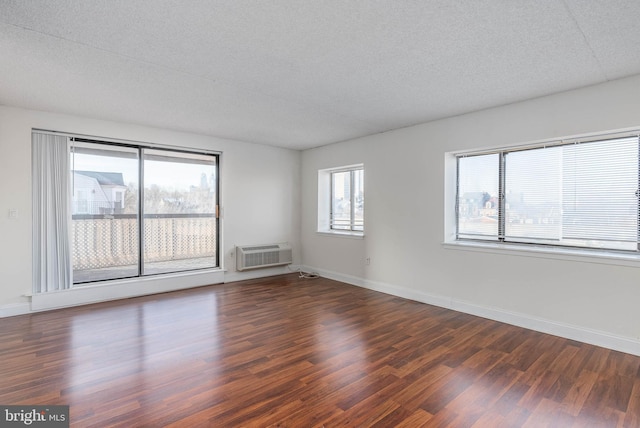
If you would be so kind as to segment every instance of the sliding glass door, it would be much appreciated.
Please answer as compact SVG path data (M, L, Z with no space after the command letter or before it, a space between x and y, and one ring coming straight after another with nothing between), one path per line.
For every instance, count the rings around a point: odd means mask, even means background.
M70 231L74 284L88 283L105 280L218 267L218 227L218 157L214 155L119 145L76 139L71 140L71 195L72 215Z
M150 274L181 271L213 267L217 266L216 252L217 228L217 171L216 158L211 156L171 151L145 149L143 153L144 165L144 193L143 216L144 220L143 247L144 274Z
M91 143L74 142L71 147L72 218L71 241L73 268L73 283L80 283L119 278L139 276L139 212L138 193L139 171L138 148L123 147Z

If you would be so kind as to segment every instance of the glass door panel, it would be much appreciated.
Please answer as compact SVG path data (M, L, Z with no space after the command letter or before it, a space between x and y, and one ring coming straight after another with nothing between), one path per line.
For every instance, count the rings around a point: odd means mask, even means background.
M143 205L143 271L144 275L218 267L217 255L218 221L216 213L217 205L217 157L213 155L204 155L152 149L143 149L144 198Z
M133 148L74 142L71 151L72 213L72 231L73 282L76 284L111 279L139 276L138 213L138 150Z

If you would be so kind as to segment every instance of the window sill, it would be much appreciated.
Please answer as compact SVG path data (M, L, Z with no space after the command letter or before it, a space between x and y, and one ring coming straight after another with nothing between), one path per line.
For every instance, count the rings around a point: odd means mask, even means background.
M341 231L325 230L316 231L318 235L333 236L348 238L357 239L363 239L364 237L364 232L355 232Z
M558 248L530 245L509 244L492 242L458 241L442 242L444 249L481 252L508 255L525 256L530 257L591 263L636 267L640 267L640 254L628 254L609 251L591 250L586 250L575 248Z

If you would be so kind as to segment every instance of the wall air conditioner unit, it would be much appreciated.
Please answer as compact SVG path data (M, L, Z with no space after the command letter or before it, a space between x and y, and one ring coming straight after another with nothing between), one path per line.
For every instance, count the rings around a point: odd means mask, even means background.
M292 248L288 243L276 244L245 246L236 246L236 268L238 271L291 264L292 262Z

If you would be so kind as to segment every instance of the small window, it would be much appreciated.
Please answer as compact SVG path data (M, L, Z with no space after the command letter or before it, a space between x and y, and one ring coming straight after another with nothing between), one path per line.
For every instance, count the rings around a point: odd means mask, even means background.
M364 201L363 174L363 168L345 171L331 173L331 198L330 229L337 230L363 231L364 221L363 215Z
M319 171L319 192L318 231L323 232L362 235L364 231L364 169L362 165L357 165Z

